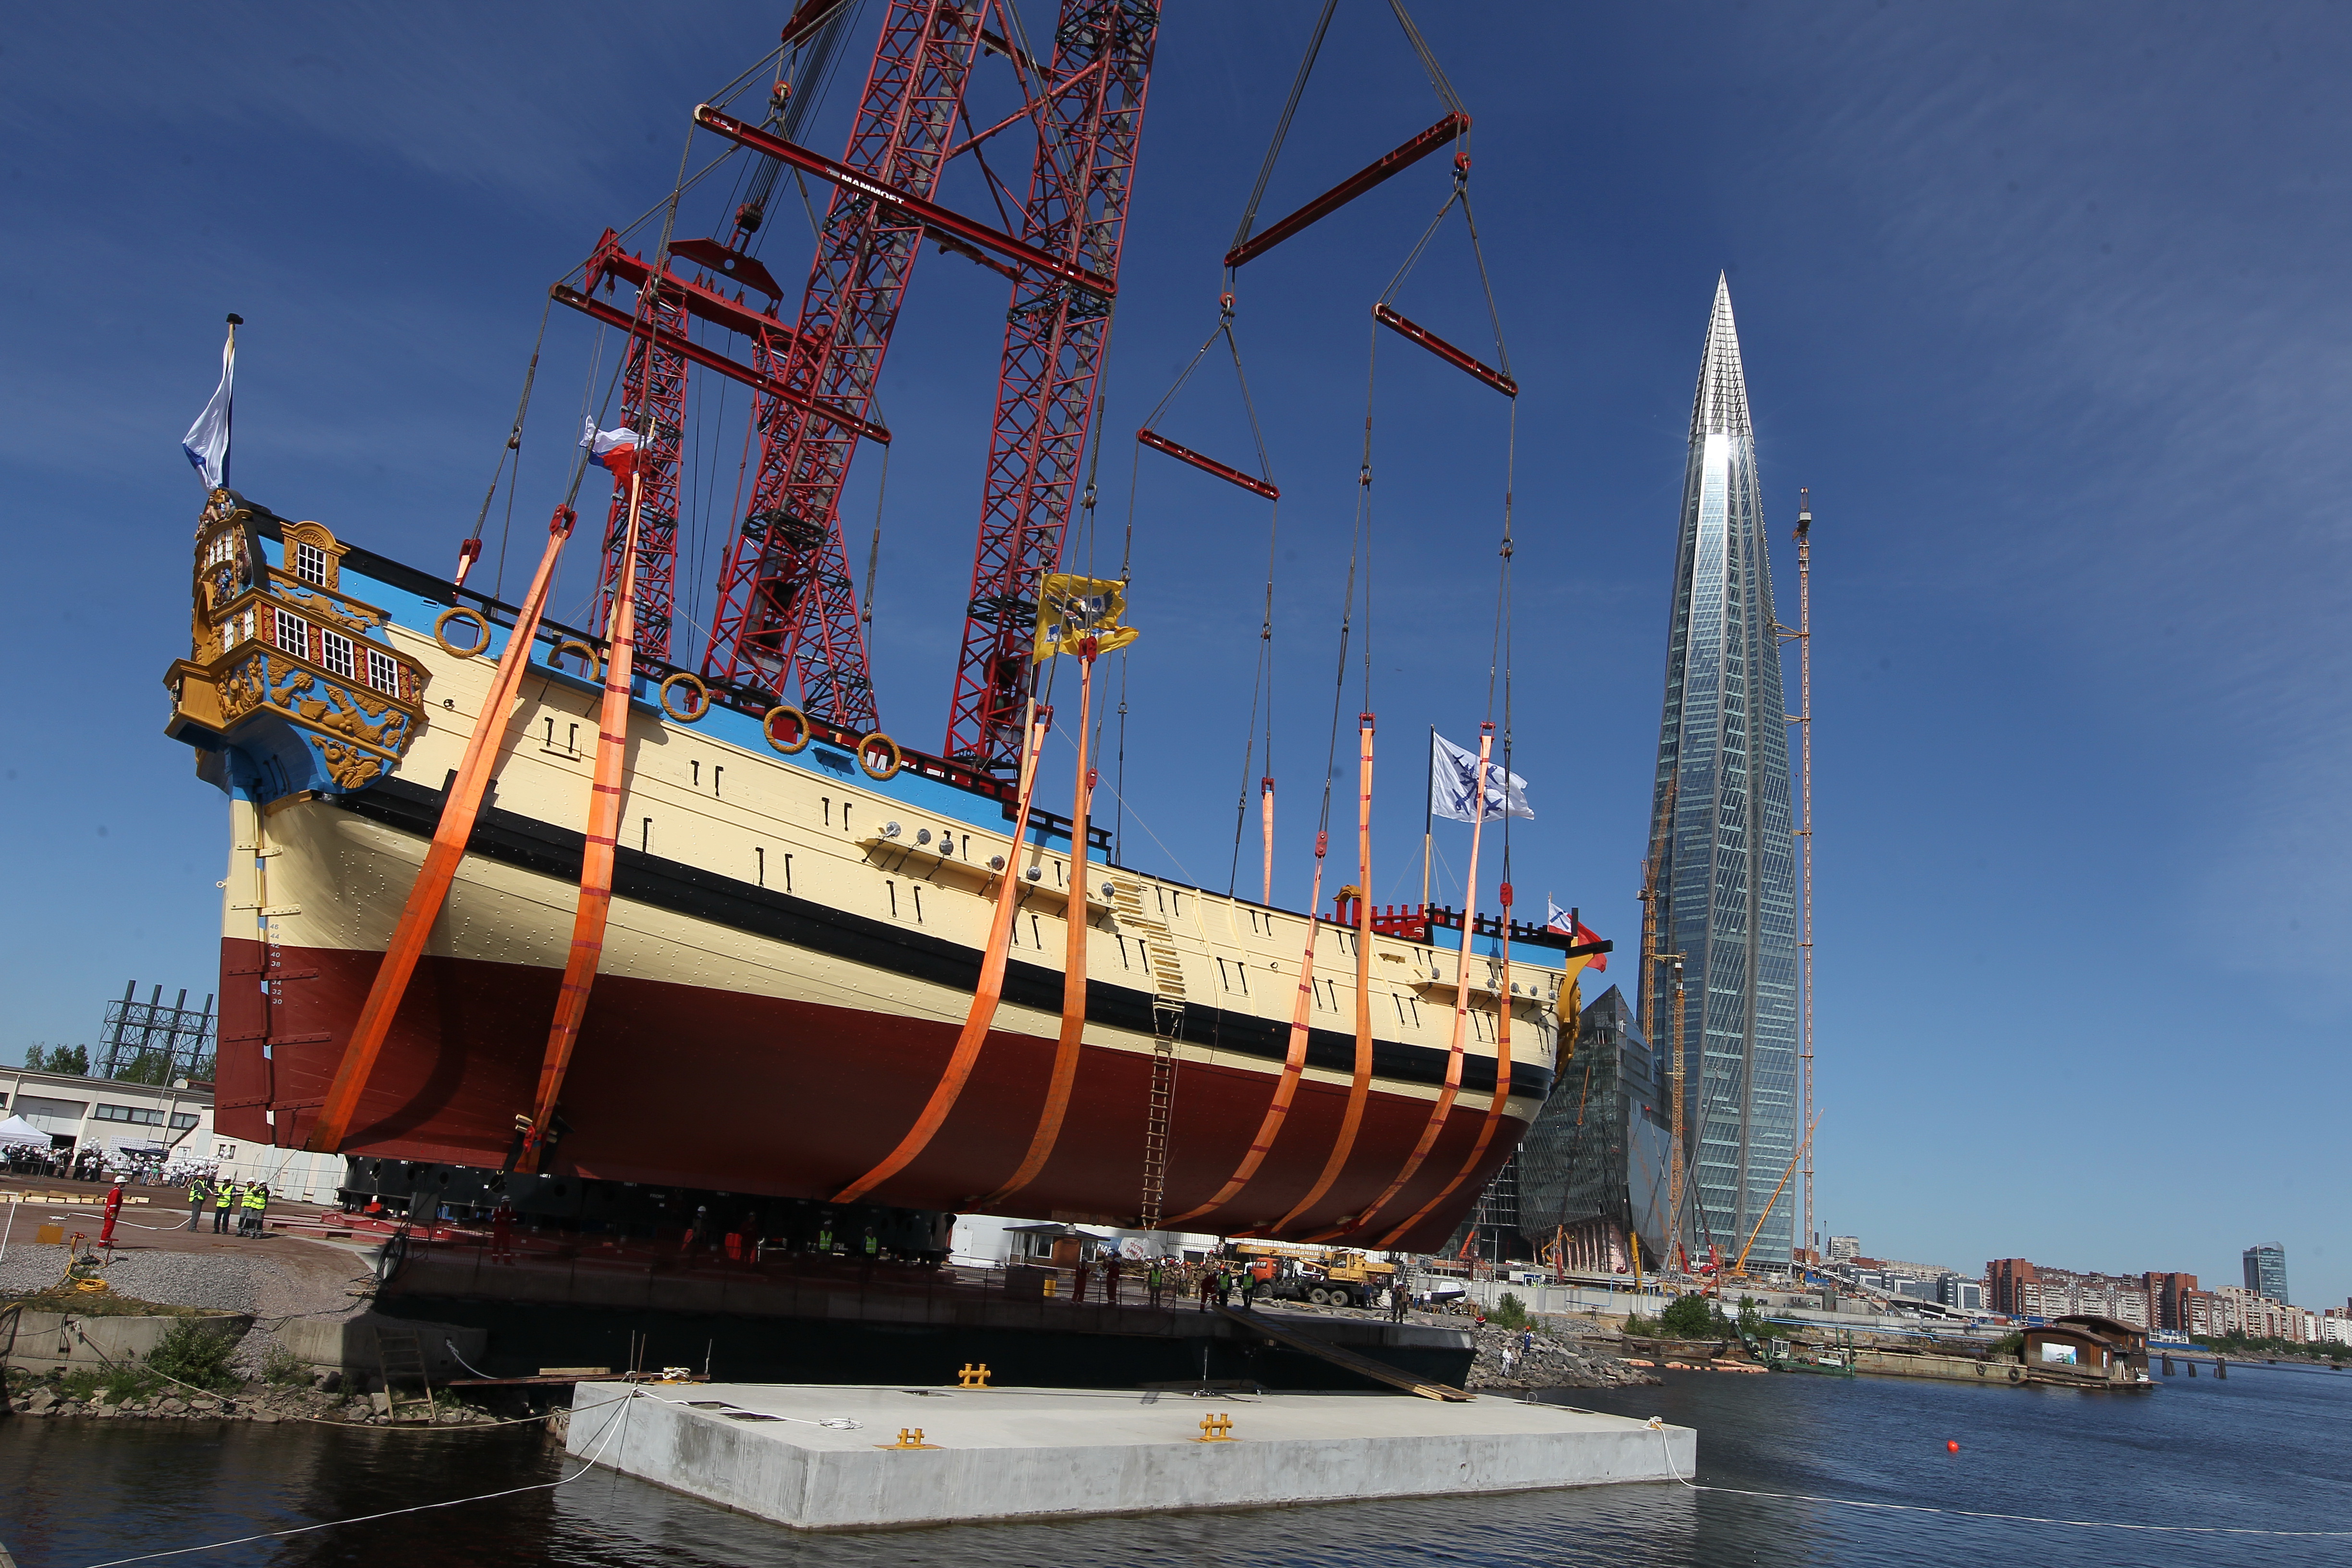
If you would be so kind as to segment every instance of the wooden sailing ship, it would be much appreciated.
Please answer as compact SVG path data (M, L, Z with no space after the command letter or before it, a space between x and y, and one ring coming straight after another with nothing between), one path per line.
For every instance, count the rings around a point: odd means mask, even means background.
M537 580L519 605L465 585L471 540L454 581L409 568L216 487L194 537L193 648L170 672L171 731L229 801L216 1126L251 1141L388 1159L774 1196L1429 1247L1450 1233L1542 1103L1587 949L1535 924L1431 907L1375 911L1352 887L1321 913L1206 890L1114 863L1078 793L1070 818L1035 805L1037 630L1086 441L1158 5L1066 0L1050 61L991 29L995 5L893 0L845 162L794 144L787 81L759 124L704 106L697 123L750 151L759 173L727 238L661 242L636 255L610 233L561 301L628 330L624 410L635 442L605 524L598 626L577 630L545 617L546 584L573 517L559 508ZM1015 278L998 436L1027 442L1025 479L1000 495L994 458L984 534L948 754L929 756L877 731L836 511L849 453L874 438L873 384L917 240L964 250ZM689 363L753 388L761 450L751 507L730 552L711 647L694 670L669 654L681 386ZM952 125L906 107L957 95L982 51L1019 57L1028 111L1065 117L1035 179L1073 181L1068 203L1037 197L1020 237L965 220L932 200ZM789 166L835 187L798 323L751 249L766 189ZM1466 114L1448 118L1342 188L1342 200L1467 132ZM840 8L812 4L785 30L786 57L826 45ZM1362 721L1357 887L1369 887L1371 719ZM689 335L703 329L751 342L747 363ZM637 290L633 310L597 299L619 282Z

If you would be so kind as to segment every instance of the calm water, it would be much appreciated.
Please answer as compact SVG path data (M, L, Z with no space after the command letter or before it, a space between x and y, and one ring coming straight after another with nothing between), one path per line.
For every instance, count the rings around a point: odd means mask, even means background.
M1054 1524L989 1525L807 1539L600 1470L558 1489L170 1560L179 1564L611 1565L614 1568L730 1568L740 1564L1117 1567L1128 1564L1299 1565L1391 1563L1487 1565L1960 1564L2352 1564L2352 1542L2146 1534L1887 1513L1653 1486ZM1575 1403L1696 1426L1703 1482L1875 1500L2154 1523L2352 1530L2352 1375L2237 1368L2226 1382L2177 1377L2142 1396L1861 1380L1671 1373L1665 1387L1575 1394ZM297 1426L264 1428L0 1419L0 1537L24 1568L65 1568L555 1479L572 1468L531 1427L428 1436Z

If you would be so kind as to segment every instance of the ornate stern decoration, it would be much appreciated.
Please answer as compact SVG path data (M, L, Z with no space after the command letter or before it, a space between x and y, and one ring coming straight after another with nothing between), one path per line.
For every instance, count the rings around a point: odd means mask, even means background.
M298 792L339 793L362 789L390 773L406 751L421 721L425 668L392 645L387 613L340 592L340 563L345 549L318 522L282 522L226 489L213 490L195 535L192 656L174 662L163 679L174 703L166 733L198 749L198 773L217 786L266 801ZM284 564L272 566L264 547L264 526L276 525Z

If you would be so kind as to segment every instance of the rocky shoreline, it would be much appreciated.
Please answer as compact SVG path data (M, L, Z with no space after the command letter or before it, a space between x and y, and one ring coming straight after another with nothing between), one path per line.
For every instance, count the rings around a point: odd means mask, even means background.
M1475 1354L1466 1386L1472 1390L1536 1391L1549 1388L1597 1388L1659 1384L1664 1380L1586 1337L1554 1334L1530 1324L1528 1345L1522 1354L1520 1331L1489 1322L1475 1330ZM1502 1357L1507 1347L1514 1357L1510 1374L1505 1375Z
M309 1384L252 1383L214 1393L182 1386L121 1396L100 1388L75 1394L67 1375L30 1375L23 1371L9 1371L6 1399L0 1401L0 1414L39 1417L80 1417L84 1420L242 1420L265 1424L303 1419L342 1427L416 1427L428 1424L414 1407L395 1418L384 1395L342 1391L337 1373L325 1373ZM446 1427L478 1427L502 1423L498 1415L436 1391L432 1424Z
M115 1400L102 1394L85 1398L71 1397L59 1384L60 1380L41 1380L21 1387L12 1381L5 1405L7 1414L39 1418L130 1419L190 1421L240 1421L261 1424L298 1421L358 1426L426 1426L421 1415L404 1415L395 1422L383 1394L348 1395L314 1388L283 1388L255 1384L232 1392L202 1394L188 1390ZM449 1426L500 1424L500 1417L478 1407L445 1401L437 1405L431 1424Z

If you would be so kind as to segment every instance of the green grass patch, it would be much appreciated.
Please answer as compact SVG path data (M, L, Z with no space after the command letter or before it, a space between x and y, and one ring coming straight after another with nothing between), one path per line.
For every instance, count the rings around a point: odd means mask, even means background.
M226 1334L209 1331L195 1321L184 1319L172 1324L145 1359L142 1370L163 1374L180 1384L212 1390L226 1390L237 1386L240 1381L229 1369L237 1342Z
M59 1387L66 1397L84 1402L116 1404L160 1394L167 1385L163 1378L142 1367L134 1365L99 1369L77 1369L65 1374Z

